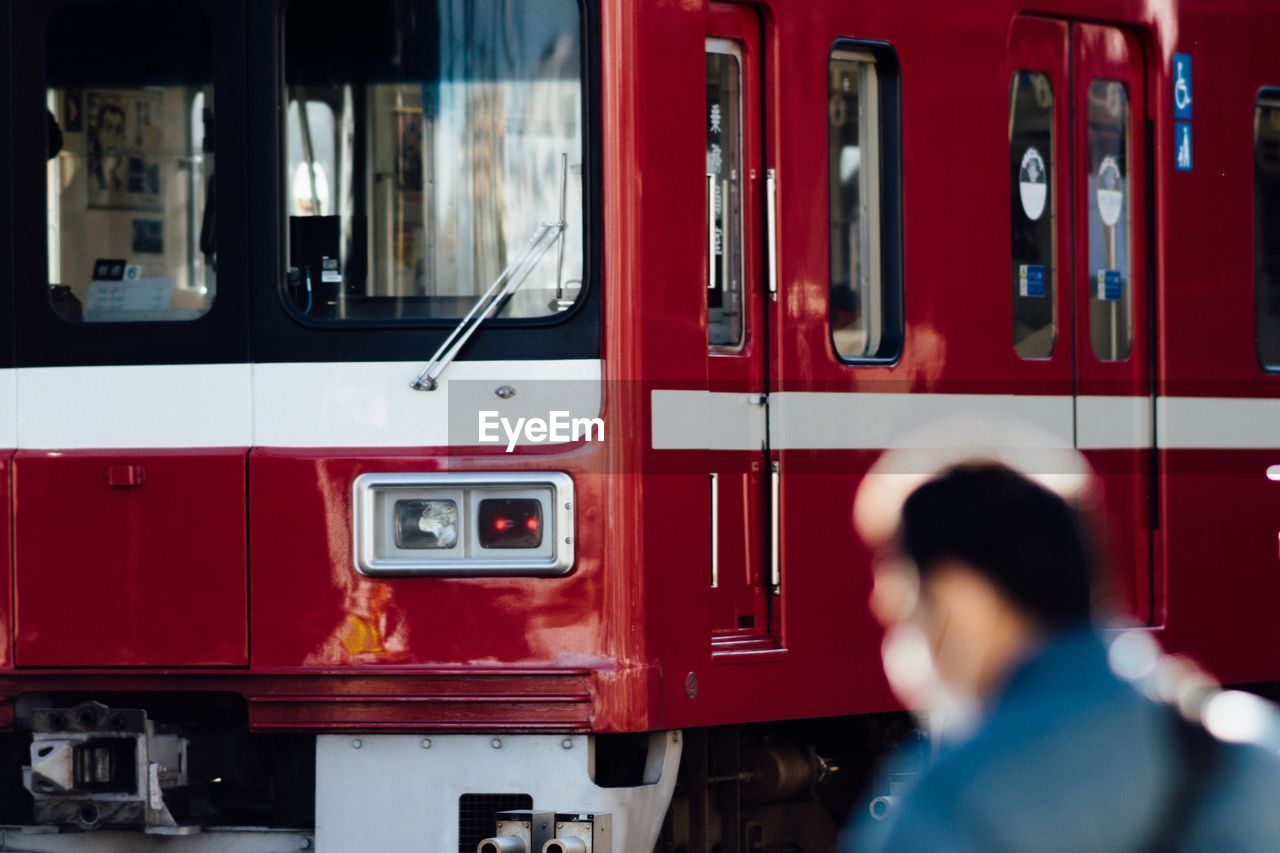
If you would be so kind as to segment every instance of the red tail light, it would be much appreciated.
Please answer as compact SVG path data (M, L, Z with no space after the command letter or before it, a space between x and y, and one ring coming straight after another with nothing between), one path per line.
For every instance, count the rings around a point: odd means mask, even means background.
M488 549L528 549L541 547L543 526L541 503L535 499L486 499L479 502L478 534L481 547Z

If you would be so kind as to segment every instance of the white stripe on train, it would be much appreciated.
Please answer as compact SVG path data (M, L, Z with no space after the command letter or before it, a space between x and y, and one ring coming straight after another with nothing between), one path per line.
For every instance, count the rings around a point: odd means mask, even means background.
M0 372L0 447L49 450L244 447L417 447L450 445L452 427L454 444L476 444L476 424L469 419L449 423L450 402L456 413L485 408L509 417L546 416L549 411L566 411L573 417L596 417L601 408L600 360L546 360L538 361L466 361L453 363L437 392L414 391L409 386L426 362L251 364L28 368ZM516 394L504 398L496 393L508 385Z
M516 416L564 409L576 417L596 417L601 405L601 362L597 360L455 362L439 392L414 392L407 386L423 365L417 362L189 365L0 369L0 448L65 450L121 448L278 447L416 447L472 444L448 418L451 397L458 411L481 404ZM1067 447L1075 436L1084 449L1149 447L1186 448L1280 448L1280 398L1158 398L1155 408L1143 397L1079 397L1040 395L837 393L783 392L771 396L768 427L773 448L849 450L895 448L919 425L965 415L1014 418L1033 424ZM761 445L766 427L763 407L749 395L699 391L655 390L652 395L652 446L656 449L750 449ZM505 384L517 391L503 400L494 393Z
M1040 429L1051 446L1091 449L1118 449L1157 446L1167 448L1280 449L1280 398L1159 398L1153 408L1150 398L1052 395L779 392L770 397L769 432L773 449L873 450L901 447L921 425L968 416L984 420L1017 419ZM744 429L759 408L749 395L710 392L655 390L652 396L652 446L656 449L749 449L758 446L758 429Z

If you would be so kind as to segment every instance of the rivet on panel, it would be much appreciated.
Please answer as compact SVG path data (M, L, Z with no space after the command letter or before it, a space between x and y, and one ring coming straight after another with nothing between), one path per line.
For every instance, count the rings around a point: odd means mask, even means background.
M502 749L502 740L496 737L491 740L490 744L493 749Z
M358 749L362 748L363 744L362 740L360 738L356 738L351 741L351 745L353 749Z
M432 746L432 742L430 738L423 738L421 742L421 747L424 749L430 749Z

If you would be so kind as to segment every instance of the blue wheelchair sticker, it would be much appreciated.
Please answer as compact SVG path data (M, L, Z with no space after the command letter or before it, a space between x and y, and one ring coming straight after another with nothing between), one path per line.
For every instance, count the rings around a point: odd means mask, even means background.
M1173 57L1173 77L1172 81L1174 110L1174 119L1187 120L1192 118L1192 58L1189 54L1175 53Z

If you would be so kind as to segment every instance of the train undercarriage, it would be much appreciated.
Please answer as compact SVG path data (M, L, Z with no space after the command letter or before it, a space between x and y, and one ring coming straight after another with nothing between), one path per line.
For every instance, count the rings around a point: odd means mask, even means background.
M243 699L232 693L207 694L29 694L16 700L14 730L0 737L0 850L45 851L78 850L420 850L542 853L656 851L667 853L815 853L829 849L851 809L864 808L875 760L913 730L905 714L630 734L538 733L249 733Z

